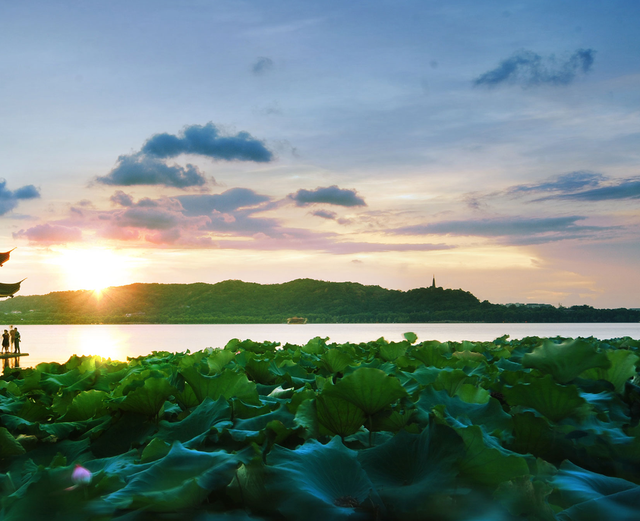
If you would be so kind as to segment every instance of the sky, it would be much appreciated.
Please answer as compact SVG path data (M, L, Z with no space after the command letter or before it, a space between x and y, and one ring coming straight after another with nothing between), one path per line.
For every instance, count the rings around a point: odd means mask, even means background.
M272 285L300 278L353 282L404 290L432 285L465 290L494 303L542 303L602 307L640 307L640 31L640 3L635 0L500 1L496 0L243 1L209 0L0 2L0 252L16 248L0 271L2 283L24 280L19 296L136 283L212 283L233 279Z

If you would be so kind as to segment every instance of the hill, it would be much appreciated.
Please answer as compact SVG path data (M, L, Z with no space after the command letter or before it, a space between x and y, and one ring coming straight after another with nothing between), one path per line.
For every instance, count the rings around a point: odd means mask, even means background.
M306 279L299 279L287 283L266 285L229 280L214 284L138 284L108 288L100 294L88 290L57 292L39 296L20 296L0 302L0 314L6 314L5 322L29 324L144 323L283 323L291 316L305 317L310 323L415 322L463 321L490 322L627 322L640 320L640 312L631 310L596 310L587 306L557 309L551 306L536 308L505 306L482 302L469 292L458 289L444 289L440 287L419 288L406 291L392 290L350 282L337 283Z

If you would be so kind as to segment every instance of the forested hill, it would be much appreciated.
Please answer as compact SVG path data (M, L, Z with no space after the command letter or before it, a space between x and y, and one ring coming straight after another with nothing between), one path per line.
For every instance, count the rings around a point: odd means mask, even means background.
M39 296L20 296L0 302L0 314L5 314L5 323L38 324L64 323L71 324L96 323L284 323L290 317L304 317L311 323L348 322L429 322L433 321L536 322L596 322L609 321L624 322L640 320L640 312L629 310L596 310L587 306L557 309L551 306L533 309L480 302L474 295L461 289L421 288L405 291L392 290L349 282L339 283L300 279L282 284L264 285L233 280L212 284L136 284L106 289L100 294L88 290L60 292Z

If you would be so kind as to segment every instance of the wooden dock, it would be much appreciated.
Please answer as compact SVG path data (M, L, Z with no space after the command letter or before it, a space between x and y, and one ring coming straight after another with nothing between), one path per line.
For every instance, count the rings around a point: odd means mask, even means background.
M2 353L4 354L0 354L0 359L7 359L21 357L25 356L29 356L29 354L27 353Z

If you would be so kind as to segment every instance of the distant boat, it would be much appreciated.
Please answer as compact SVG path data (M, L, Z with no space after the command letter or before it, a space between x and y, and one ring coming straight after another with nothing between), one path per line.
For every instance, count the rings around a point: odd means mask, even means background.
M307 318L297 317L292 317L287 319L287 324L306 324L307 322Z
M13 297L15 293L19 291L21 284L26 278L16 283L6 284L0 283L0 297Z
M17 248L14 248L4 253L0 253L0 267L2 267L4 263L8 261L10 257L10 253Z

